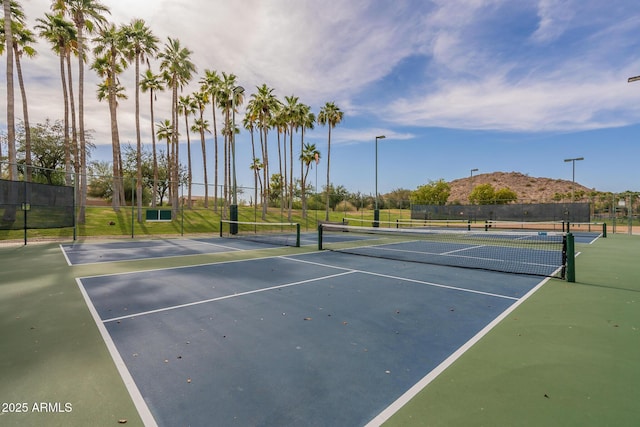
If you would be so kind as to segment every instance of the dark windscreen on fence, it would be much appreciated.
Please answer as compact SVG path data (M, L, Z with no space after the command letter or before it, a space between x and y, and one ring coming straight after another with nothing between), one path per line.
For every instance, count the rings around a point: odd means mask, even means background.
M486 205L411 205L411 218L423 220L454 219L477 221L493 220L506 221L558 221L581 222L590 222L590 203L533 203L528 204Z
M0 180L0 230L34 229L74 227L74 187L60 186L19 181Z

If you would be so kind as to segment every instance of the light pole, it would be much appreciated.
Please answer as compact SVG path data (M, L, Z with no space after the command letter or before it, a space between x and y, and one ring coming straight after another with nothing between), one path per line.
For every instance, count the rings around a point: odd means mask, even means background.
M230 207L230 217L231 221L236 221L231 223L230 230L231 234L238 234L238 223L237 225L238 217L237 192L235 146L235 100L237 95L241 95L244 91L243 86L237 86L232 89L231 97L232 113L231 136L232 171L233 173L232 204Z
M632 209L632 196L630 196L630 200L629 211L630 212L629 219L629 234L632 234L632 220L633 216ZM634 82L636 81L640 81L640 76L636 76L632 77L628 77L628 83Z
M375 199L374 218L373 227L379 227L379 218L378 195L378 140L386 138L386 135L375 136Z
M571 201L573 204L574 200L575 178L575 162L584 160L584 158L582 157L577 157L579 158L575 158L565 159L564 162L572 162L572 190Z
M470 178L472 179L473 177L473 173L479 171L479 169L478 168L474 168L470 170Z

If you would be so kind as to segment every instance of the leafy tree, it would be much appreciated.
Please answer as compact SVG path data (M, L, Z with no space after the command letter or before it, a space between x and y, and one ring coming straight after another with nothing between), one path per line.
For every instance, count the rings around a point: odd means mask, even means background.
M382 196L389 204L388 208L407 209L410 207L411 195L411 190L399 188L398 189L394 189L389 193Z
M450 185L442 179L435 181L431 181L427 184L420 186L414 191L411 194L411 202L415 204L425 204L442 205L446 204L450 194Z
M517 201L517 193L509 188L505 187L495 191L495 196L494 194L496 204L506 204Z
M490 183L477 185L472 191L469 196L469 201L473 204L478 204L483 205L490 204L494 203L495 199L495 189Z

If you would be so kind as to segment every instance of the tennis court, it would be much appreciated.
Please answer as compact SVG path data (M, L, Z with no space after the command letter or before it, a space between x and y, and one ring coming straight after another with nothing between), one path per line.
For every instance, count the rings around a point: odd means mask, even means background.
M576 283L522 274L509 274L347 254L334 250L317 251L318 235L302 236L300 249L245 242L246 249L172 257L69 265L57 243L2 249L1 328L5 342L0 393L6 402L46 403L70 411L57 413L0 413L2 425L88 425L125 423L129 425L379 425L389 418L385 425L634 425L637 420L638 347L637 343L637 269L631 260L639 245L636 236L617 236L578 246ZM324 235L323 244L355 247L381 245L381 238L347 232ZM134 248L140 241L111 242Z
M112 356L146 425L206 425L214 418L219 425L377 425L396 411L394 407L410 398L416 385L422 388L505 315L528 297L546 278L463 269L327 251L308 252L183 267L85 277L76 279ZM340 233L327 238L325 243L376 242L371 236Z

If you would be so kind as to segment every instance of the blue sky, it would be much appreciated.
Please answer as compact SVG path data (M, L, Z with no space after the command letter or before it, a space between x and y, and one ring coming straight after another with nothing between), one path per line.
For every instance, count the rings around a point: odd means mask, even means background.
M127 23L133 18L143 18L163 43L169 35L190 49L199 74L183 93L193 92L205 68L234 73L249 95L265 82L279 98L295 94L317 114L324 103L332 100L344 111L344 120L332 132L331 181L352 191L374 193L375 171L375 135L387 135L379 144L379 192L384 193L397 188L413 189L432 180L469 177L471 168L480 169L474 174L517 171L535 177L572 179L572 168L563 159L583 156L586 160L576 163L576 182L601 191L640 191L640 82L627 83L628 77L640 75L640 4L635 0L452 0L340 1L246 0L235 2L216 0L103 1L112 11L110 19L117 24ZM32 121L63 117L57 60L45 43L38 44L39 57L23 61ZM94 131L98 146L93 159L110 160L108 108L94 99L95 75L87 70L87 123ZM121 103L119 113L122 144L135 141L132 69L122 75L130 99ZM252 185L249 133L244 130L237 138L238 185ZM49 0L23 0L29 24L49 10ZM305 136L326 156L327 127L317 126ZM169 118L169 93L158 97L156 119ZM150 140L148 104L143 96L142 113L143 140ZM326 181L326 160L317 165L320 184ZM276 158L274 132L270 138L272 160ZM193 164L202 163L196 145ZM241 121L244 113L242 106L236 120ZM207 157L213 159L211 143Z

